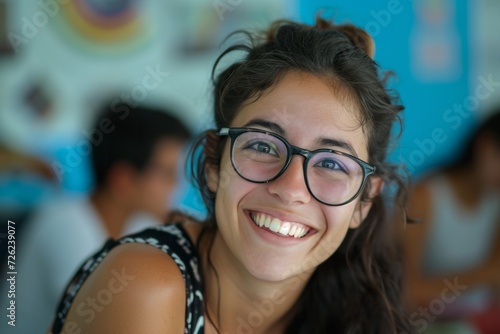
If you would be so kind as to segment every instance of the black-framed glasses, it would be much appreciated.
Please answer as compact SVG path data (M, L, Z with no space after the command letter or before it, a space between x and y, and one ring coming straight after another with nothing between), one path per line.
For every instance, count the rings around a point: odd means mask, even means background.
M249 128L223 128L218 132L218 136L229 136L231 140L231 148L230 153L232 166L238 175L248 181L256 183L264 183L273 181L283 173L289 165L293 155L300 155L304 157L303 169L306 185L311 195L321 203L332 206L338 206L346 204L355 199L361 192L366 182L367 177L375 173L376 168L356 157L346 153L330 149L319 149L311 151L292 145L283 137L275 133L259 129Z

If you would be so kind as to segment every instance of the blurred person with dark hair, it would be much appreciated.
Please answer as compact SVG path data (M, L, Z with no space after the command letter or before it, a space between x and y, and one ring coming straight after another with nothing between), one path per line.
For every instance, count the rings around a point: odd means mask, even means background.
M50 323L64 286L84 259L101 247L102 243L110 237L115 238L162 221L167 213L171 196L177 186L178 178L177 171L183 148L190 136L190 131L176 118L163 110L142 106L134 108L124 104L107 103L100 111L91 132L92 166L95 177L95 188L88 197L58 199L45 206L36 214L18 243L19 248L16 301L17 307L16 331L20 333L42 333Z
M177 167L181 157L182 148L190 137L190 132L182 122L167 112L149 107L130 108L125 105L115 105L110 109L106 109L94 126L94 129L107 129L108 133L100 134L98 138L92 138L92 166L95 176L96 188L91 197L91 201L99 213L104 218L108 235L115 238L119 237L122 233L125 219L120 219L129 216L135 212L141 211L151 215L162 222L166 214L172 193L177 185Z
M440 318L456 319L474 316L497 309L498 299L495 295L495 291L500 285L500 111L493 114L474 132L461 155L455 163L425 178L414 187L410 197L408 214L420 222L409 226L404 236L404 244L406 252L408 295L413 307L422 307L429 309L436 300L442 300L444 308L440 306L438 314L432 314L433 318ZM497 311L495 323L488 326L495 326L494 333L500 333L500 319ZM425 317L417 316L412 320L416 324ZM428 322L420 322L420 327L427 327ZM481 329L481 333L492 333L491 331Z

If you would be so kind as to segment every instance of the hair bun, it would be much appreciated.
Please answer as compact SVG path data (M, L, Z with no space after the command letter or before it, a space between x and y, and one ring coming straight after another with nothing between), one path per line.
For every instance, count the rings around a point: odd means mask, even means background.
M374 59L375 49L375 44L373 38L364 30L355 26L346 24L347 25L339 25L334 28L346 35L353 44L363 50L368 54L370 58Z
M373 59L375 52L375 44L373 38L364 30L351 24L336 25L332 22L321 17L322 16L317 16L315 21L315 27L321 30L326 30L333 29L345 35L349 39L352 44L366 52L369 57Z

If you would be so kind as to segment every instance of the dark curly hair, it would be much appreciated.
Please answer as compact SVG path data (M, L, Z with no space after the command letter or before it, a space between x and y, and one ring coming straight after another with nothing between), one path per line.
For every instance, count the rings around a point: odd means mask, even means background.
M389 144L395 139L391 134L394 123L402 123L399 114L403 109L395 93L387 88L387 76L372 58L374 46L371 37L363 30L351 25L335 25L331 22L318 17L312 26L288 21L276 21L265 33L256 35L243 31L236 32L245 36L248 42L232 45L221 54L215 63L212 73L214 88L214 114L216 128L228 127L243 104L257 99L265 92L276 85L290 71L309 73L323 80L335 89L341 88L349 94L360 108L360 123L367 135L369 163L376 166L377 174L391 190L390 195L379 195L368 199L368 188L364 192L361 201L372 201L372 206L366 218L359 228L349 230L343 242L333 255L317 267L294 309L294 316L285 333L392 333L411 332L400 298L402 270L397 246L393 235L394 227L405 220L396 221L388 213L389 207L403 207L406 200L406 188L403 177L398 173L398 168L387 161ZM192 177L200 190L208 212L207 230L217 228L214 213L215 194L208 189L205 171L207 164L219 165L224 141L211 130L202 134L192 148L190 163ZM220 72L218 68L223 57L238 51L245 56Z

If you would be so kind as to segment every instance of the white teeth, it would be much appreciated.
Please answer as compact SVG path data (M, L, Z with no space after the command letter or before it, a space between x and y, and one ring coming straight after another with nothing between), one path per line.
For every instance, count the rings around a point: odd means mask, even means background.
M260 227L262 228L265 217L261 214L252 214L252 218L256 224Z
M284 235L288 235L291 225L290 223L286 222L282 224L280 229L279 232L280 234Z
M261 214L259 214L258 217L258 223L259 221L258 225L261 227L265 226L264 225L265 216Z
M265 214L259 213L252 213L251 216L257 226L267 228L272 231L279 234L296 238L300 238L305 236L309 232L310 228L298 223L284 222L279 219Z
M270 227L271 221L271 217L269 216L267 216L265 220L264 226L268 228Z
M280 229L280 220L276 218L274 218L271 222L269 229L274 232L278 232Z
M298 238L302 236L303 229L304 228L298 227L294 235L295 238Z

